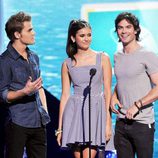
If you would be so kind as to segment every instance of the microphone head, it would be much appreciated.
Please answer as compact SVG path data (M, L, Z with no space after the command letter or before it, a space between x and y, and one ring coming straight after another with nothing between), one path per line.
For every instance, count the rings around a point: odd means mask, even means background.
M97 70L95 68L91 68L93 69L90 69L90 76L94 76L95 75Z

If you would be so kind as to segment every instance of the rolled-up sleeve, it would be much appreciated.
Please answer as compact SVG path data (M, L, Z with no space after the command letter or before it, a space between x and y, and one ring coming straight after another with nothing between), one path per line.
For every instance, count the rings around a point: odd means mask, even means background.
M0 100L3 102L8 103L7 99L7 95L8 93L11 80L9 67L9 63L2 57L0 57Z

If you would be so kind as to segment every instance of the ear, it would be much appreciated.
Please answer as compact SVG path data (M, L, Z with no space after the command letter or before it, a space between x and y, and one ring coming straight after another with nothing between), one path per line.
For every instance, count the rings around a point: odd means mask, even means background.
M16 31L15 33L14 31L14 35L16 39L18 39L22 36L21 35L20 33Z
M135 30L135 34L137 34L137 30Z
M73 43L75 43L75 39L72 35L71 38L71 39Z

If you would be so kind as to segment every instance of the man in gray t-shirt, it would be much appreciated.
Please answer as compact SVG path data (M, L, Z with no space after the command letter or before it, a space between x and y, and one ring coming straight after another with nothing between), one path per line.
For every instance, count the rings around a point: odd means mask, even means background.
M153 152L154 128L154 111L152 102L158 98L158 56L149 50L139 45L138 40L139 40L140 28L138 19L132 14L128 12L123 12L117 16L115 22L115 26L118 37L123 46L123 50L116 53L114 57L114 71L116 76L117 82L111 101L111 108L113 112L117 113L117 118L115 130L114 144L117 151L117 158L134 158L136 153L138 158L152 158ZM115 106L115 105L118 105L118 111Z

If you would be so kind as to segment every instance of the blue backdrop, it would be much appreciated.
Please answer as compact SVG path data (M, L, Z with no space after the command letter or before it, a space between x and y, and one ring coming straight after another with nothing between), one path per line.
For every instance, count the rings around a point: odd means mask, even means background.
M93 49L107 52L110 56L112 64L113 62L113 55L116 50L120 47L117 42L117 38L114 32L114 20L119 11L115 9L113 11L109 11L105 4L105 10L95 12L95 9L87 10L87 17L83 17L81 10L85 4L89 4L108 3L106 4L117 3L124 4L123 11L126 5L130 0L75 0L51 0L37 0L39 1L31 0L28 1L24 0L17 1L9 0L1 0L0 3L0 50L1 52L5 50L8 40L4 31L4 25L9 16L21 10L29 13L32 17L34 27L36 34L36 44L30 47L38 54L40 58L40 62L42 75L45 89L59 99L61 92L61 80L60 71L63 60L67 57L65 51L67 32L68 25L71 19L76 19L81 18L85 18L89 21L92 26L93 32L93 41L91 45ZM155 39L158 43L157 23L158 9L146 9L143 11L138 9L132 10L141 20L141 24L151 39ZM158 157L158 149L155 148L158 144L158 134L156 130L154 158ZM151 2L148 0L132 0L132 3L139 2ZM154 48L152 47L155 50L157 50L155 44L151 40L146 42L150 45L153 44ZM155 110L156 122L158 122L158 117L157 108L155 105ZM115 84L115 79L113 75L113 82L112 86L116 85ZM153 0L154 3L158 0ZM158 128L156 123L156 129ZM114 125L114 118L113 123ZM112 117L115 118L115 116Z

